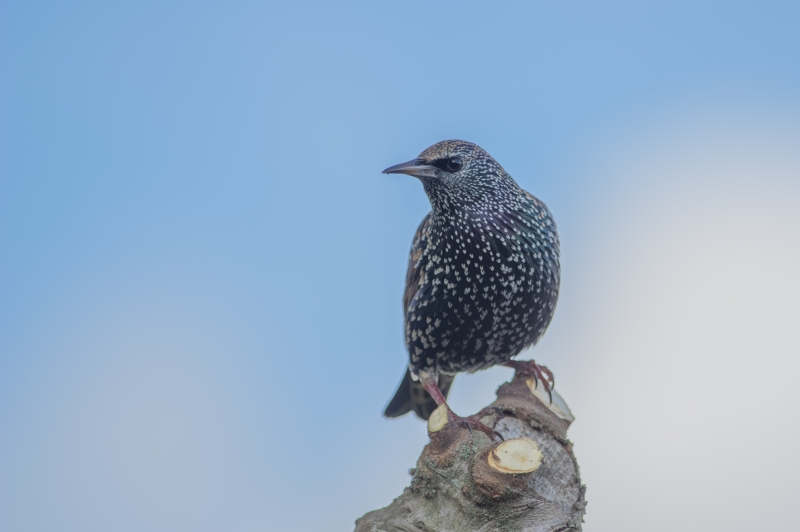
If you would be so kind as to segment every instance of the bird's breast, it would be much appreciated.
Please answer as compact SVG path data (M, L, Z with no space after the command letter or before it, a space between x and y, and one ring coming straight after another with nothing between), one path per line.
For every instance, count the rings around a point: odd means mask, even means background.
M425 275L412 310L407 316L407 339L412 361L424 365L435 363L445 372L472 371L488 367L513 356L524 347L536 341L543 331L542 320L549 322L551 313L543 312L554 299L554 282L546 250L527 241L511 228L489 218L472 224L465 223L435 226L425 251Z

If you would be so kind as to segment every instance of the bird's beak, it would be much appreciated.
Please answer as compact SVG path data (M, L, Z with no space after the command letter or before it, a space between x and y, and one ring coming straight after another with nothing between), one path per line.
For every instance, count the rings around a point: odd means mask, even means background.
M424 164L420 159L414 159L409 161L392 166L384 170L382 173L387 174L395 174L400 173L418 177L436 177L437 168L433 166Z

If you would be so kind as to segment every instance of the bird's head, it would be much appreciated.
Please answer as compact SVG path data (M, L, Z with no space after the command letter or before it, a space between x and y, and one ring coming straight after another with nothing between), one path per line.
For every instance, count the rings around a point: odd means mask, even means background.
M516 184L500 165L484 150L478 146L469 142L458 140L446 140L435 144L426 149L417 157L409 161L392 166L382 172L388 174L400 173L415 176L421 180L434 208L466 208L477 204L494 203L498 196L511 189L518 188Z

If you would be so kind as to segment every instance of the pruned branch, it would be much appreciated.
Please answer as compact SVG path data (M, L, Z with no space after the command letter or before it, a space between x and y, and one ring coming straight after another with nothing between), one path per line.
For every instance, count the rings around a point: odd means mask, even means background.
M580 531L585 508L585 487L581 484L578 467L566 432L573 418L567 406L557 393L553 392L553 402L529 379L516 374L513 380L500 386L496 399L481 421L502 436L504 441L492 441L488 435L449 421L443 407L432 414L428 426L431 441L423 450L412 475L411 485L386 508L370 512L356 521L356 532L425 532L500 531L553 532Z

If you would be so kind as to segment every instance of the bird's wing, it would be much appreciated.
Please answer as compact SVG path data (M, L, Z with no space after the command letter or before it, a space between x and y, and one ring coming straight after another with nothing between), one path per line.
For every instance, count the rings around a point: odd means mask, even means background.
M405 317L411 308L414 298L421 286L425 275L424 252L428 244L427 236L432 214L428 213L418 228L414 237L410 253L406 279L406 283L403 301L404 315Z
M557 285L560 278L560 266L559 262L560 250L560 244L556 225L553 217L546 205L540 200L527 191L524 191L526 197L530 203L534 206L539 215L534 222L539 235L538 245L547 249L548 255L552 259L551 268L556 280Z

